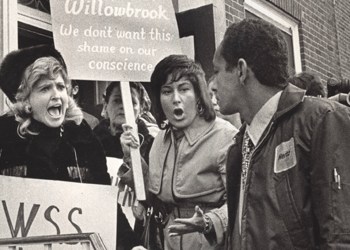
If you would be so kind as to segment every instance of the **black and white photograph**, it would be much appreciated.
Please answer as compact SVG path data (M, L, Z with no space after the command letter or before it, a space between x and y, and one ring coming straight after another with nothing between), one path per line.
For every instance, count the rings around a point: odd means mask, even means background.
M323 250L350 249L350 1L346 0L0 0L0 250Z

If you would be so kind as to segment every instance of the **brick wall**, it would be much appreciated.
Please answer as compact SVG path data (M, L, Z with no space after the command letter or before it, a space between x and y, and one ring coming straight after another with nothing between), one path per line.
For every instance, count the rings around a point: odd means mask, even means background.
M335 14L337 34L338 40L339 54L339 58L341 70L341 77L350 79L350 25L349 27L350 21L350 1L346 0L335 0Z
M340 75L339 53L338 48L334 10L332 0L322 1L304 0L301 4L302 13L299 26L301 50L301 54L303 70L317 72L325 82L330 77L339 77Z
M338 79L345 78L350 78L350 29L348 24L350 23L350 1L346 0L320 0L316 1L312 0L260 0L267 1L288 15L293 17L300 22L299 27L300 42L302 65L303 70L315 72L319 74L325 84L329 77L334 77ZM244 0L225 0L227 25L240 20L244 18Z
M233 23L237 22L243 19L244 19L245 15L244 12L244 8L243 4L244 0L225 0L226 19L226 22L227 26L228 26Z

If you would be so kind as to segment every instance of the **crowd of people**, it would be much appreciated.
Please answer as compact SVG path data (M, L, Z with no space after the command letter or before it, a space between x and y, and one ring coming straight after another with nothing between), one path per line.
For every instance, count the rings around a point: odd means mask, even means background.
M306 72L293 76L288 75L288 58L285 40L277 28L263 20L243 20L229 26L213 57L214 74L208 81L200 64L184 55L168 55L156 65L150 79L150 96L140 82L129 82L136 127L126 124L120 82L109 82L103 96L103 120L97 121L82 112L74 99L77 93L76 83L70 80L64 60L59 52L51 45L40 45L11 52L2 61L0 68L0 87L10 101L9 112L0 117L0 175L111 185L111 179L108 172L106 157L115 157L123 160L118 172L121 186L134 189L133 166L130 152L132 148L140 150L142 169L145 181L146 199L132 205L136 224L130 225L119 203L117 222L117 249L159 249L170 250L185 249L350 249L350 146L350 108L328 99L320 78L312 72Z

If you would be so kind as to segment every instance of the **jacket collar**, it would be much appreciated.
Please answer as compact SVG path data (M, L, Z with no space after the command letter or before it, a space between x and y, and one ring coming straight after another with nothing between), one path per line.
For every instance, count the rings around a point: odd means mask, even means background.
M289 83L285 89L283 91L281 95L277 110L272 120L275 120L282 116L291 110L304 101L305 93L306 91L299 88Z
M305 93L306 91L299 88L289 83L282 93L280 99L277 109L277 110L272 119L272 121L274 121L282 116L291 110L304 101ZM235 138L235 142L241 142L243 138L244 130L245 132L247 123L246 125L245 121L239 129L239 133L236 134Z
M282 90L280 90L274 95L266 102L265 103L255 115L250 125L247 125L246 131L254 145L255 146L256 146L263 133L268 126L273 117L277 110Z
M204 120L205 119L200 119L196 126L192 126L184 130L184 134L190 146L194 145L201 137L209 131L211 130L215 123L215 120L209 122ZM164 141L165 140L170 136L172 130L170 126L165 133Z

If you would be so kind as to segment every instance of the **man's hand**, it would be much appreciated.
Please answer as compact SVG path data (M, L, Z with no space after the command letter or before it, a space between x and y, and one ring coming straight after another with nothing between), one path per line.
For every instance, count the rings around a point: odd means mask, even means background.
M203 231L205 227L205 223L203 218L204 214L202 210L197 206L196 205L194 214L191 218L185 219L178 218L173 221L176 223L168 227L169 232L169 236L173 237L174 236L179 236L185 234L196 232L203 232Z

